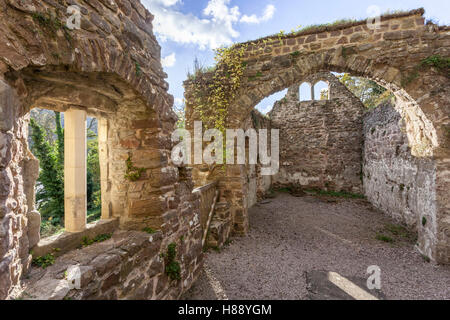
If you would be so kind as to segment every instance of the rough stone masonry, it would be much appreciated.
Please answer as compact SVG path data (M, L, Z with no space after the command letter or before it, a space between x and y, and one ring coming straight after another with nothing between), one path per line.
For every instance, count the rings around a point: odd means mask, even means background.
M355 76L361 76L375 81L393 92L397 100L395 107L405 121L406 130L412 154L417 157L433 159L436 165L436 209L432 220L436 222L436 232L431 243L431 260L446 264L450 262L450 177L450 135L448 134L450 126L450 89L448 71L424 63L427 59L438 56L444 59L450 57L450 28L446 26L438 26L430 22L425 23L424 9L383 16L379 28L370 29L365 20L329 26L322 26L287 35L275 35L237 45L237 47L245 45L244 60L247 64L242 84L236 97L229 107L227 123L229 128L241 128L255 106L266 97L302 82L307 78L319 72L347 72ZM229 195L228 201L232 203L235 231L240 234L246 234L248 227L248 184L245 171L228 165L225 179L227 183L219 185L223 194ZM197 83L207 88L213 79L210 72L185 82L185 94L188 119L188 123L200 118L195 111L196 102L193 93Z
M89 256L110 266L105 283L92 259L73 259L70 263L96 273L74 297L85 298L139 298L176 298L195 281L202 264L201 231L199 220L198 196L192 194L193 186L189 169L176 167L170 162L171 136L177 118L172 110L173 98L167 92L168 86L160 61L160 48L152 31L153 16L136 0L99 1L81 0L40 1L0 0L0 257L0 299L18 297L24 289L22 279L30 272L33 247L42 254L60 255L80 245L80 234L64 234L54 239L53 245L38 243L40 218L34 204L34 187L38 172L37 160L30 152L27 144L29 113L30 109L36 107L64 112L73 108L84 111L102 123L104 132L99 145L101 166L102 220L99 226L88 226L86 234L94 236L101 232L104 225L116 226L130 233L122 237L150 239L150 235L141 232L145 227L162 232L161 241L155 242L148 251L145 244L137 248L115 241L107 258L100 250ZM144 280L145 291L123 290L124 282L131 280L130 273L138 273L134 260L142 261L141 271L150 266L160 254L165 253L170 243L176 244L176 261L180 264L179 280L171 281L165 274L165 262ZM69 5L78 5L81 12L81 28L72 30L65 27ZM133 166L143 170L133 179L127 179L127 159L131 159ZM77 255L89 254L91 248L84 248ZM135 237L130 229L142 234ZM144 256L140 258L135 255L142 251ZM151 282L156 284L155 291L151 287ZM87 290L99 286L99 290Z

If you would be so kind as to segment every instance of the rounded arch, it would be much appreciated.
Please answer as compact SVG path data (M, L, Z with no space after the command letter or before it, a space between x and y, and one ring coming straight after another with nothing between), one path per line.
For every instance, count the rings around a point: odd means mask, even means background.
M416 86L402 87L402 78L400 70L387 64L374 64L373 60L361 55L354 55L352 59L343 59L335 50L318 54L311 53L304 56L299 61L275 65L276 58L273 64L273 72L268 71L269 76L259 83L247 87L243 86L234 103L230 105L231 115L229 122L237 127L249 114L256 104L267 96L296 84L301 83L315 74L325 72L349 73L353 76L363 77L372 80L393 92L398 102L395 107L405 119L411 148L414 155L420 157L430 157L435 155L434 150L439 146L437 130L432 122L436 117L436 113L430 112L431 110L421 108L415 98L421 101L430 97L422 90L418 91ZM437 90L438 82L448 89L448 85L444 85L445 76L437 75L432 70L425 78L434 77L439 79L428 88L429 92Z
M323 80L318 80L314 85L314 94L315 100L329 100L330 92L329 84L328 82Z
M311 83L307 82L303 82L299 87L299 101L310 101L314 99L313 90Z
M164 214L171 210L178 216L182 202L179 189L185 187L183 183L178 186L180 170L170 162L171 136L177 118L172 109L173 99L167 92L168 87L160 60L160 48L152 32L152 16L139 1L78 1L82 18L81 27L71 30L64 25L68 17L66 7L55 1L22 1L0 0L0 41L5 45L0 54L0 136L2 152L6 151L6 157L2 157L0 168L0 185L8 187L8 192L0 195L0 221L8 225L17 224L17 228L9 230L6 236L12 239L7 256L0 245L0 263L9 270L3 275L9 279L0 286L0 299L8 297L15 287L20 287L20 277L26 273L31 261L30 249L39 241L40 218L34 207L34 187L40 169L37 161L28 149L27 136L30 108L37 107L59 111L76 110L74 123L83 123L86 113L106 120L103 125L105 166L100 169L106 174L102 181L102 210L102 218L109 219L108 232L117 228L117 219L122 229L141 230L146 227L163 230L164 236L170 236L172 232L180 232L179 228L163 228ZM191 207L189 219L195 217L197 207ZM81 163L84 150L76 154ZM71 248L61 247L60 255ZM43 256L49 252L32 251ZM77 179L76 171L72 170L73 176ZM183 225L184 231L192 227ZM77 187L84 183L79 179Z
M396 108L405 123L412 154L418 157L426 157L436 159L436 197L437 209L433 225L426 231L433 235L429 239L426 250L438 262L450 263L450 243L448 215L450 204L446 190L450 189L450 179L447 174L450 169L450 136L448 135L450 107L450 88L446 71L434 66L432 60L439 60L448 55L448 45L444 45L442 41L446 36L449 27L440 27L430 23L424 25L423 8L409 12L383 16L380 28L370 30L365 20L328 27L311 28L305 31L291 34L284 37L274 36L247 43L244 59L247 64L248 75L258 74L262 75L250 83L244 73L243 82L234 100L228 107L227 125L231 128L240 128L256 104L266 97L276 92L303 82L310 76L319 72L330 72L347 73L372 80L391 91L397 99ZM245 205L235 205L241 214L239 218L245 222ZM187 102L188 108L196 105L194 101ZM189 92L189 82L187 82L187 99L191 96ZM241 178L236 176L236 182Z

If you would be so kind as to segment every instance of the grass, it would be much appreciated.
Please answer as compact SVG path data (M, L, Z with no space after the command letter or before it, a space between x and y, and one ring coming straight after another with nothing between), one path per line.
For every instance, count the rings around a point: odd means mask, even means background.
M365 196L360 194L355 194L343 191L338 192L334 191L329 191L314 189L310 190L305 190L305 192L313 193L314 194L324 196L328 196L341 198L352 199L365 199Z
M354 19L340 19L333 22L324 24L315 24L307 26L306 26L295 31L293 34L298 34L313 31L318 31L323 29L337 26L342 25L358 22L358 20Z
M383 242L390 243L394 243L394 239L381 233L379 233L376 235L376 239Z
M41 228L40 232L41 238L44 238L52 236L58 234L62 233L66 230L65 229L62 225L58 224L56 225L54 224L50 221L46 220L42 220L41 224Z
M402 79L402 86L407 86L408 85L420 77L420 71L428 67L434 68L439 72L450 78L450 58L444 58L439 55L433 55L424 59L409 73Z
M149 234L153 234L157 232L157 231L149 227L147 227L143 229L143 232L145 232Z
M101 234L92 239L90 239L86 236L87 237L83 237L81 245L82 247L86 247L91 245L95 243L99 243L107 240L111 238L113 236L110 234Z
M418 236L416 235L405 227L401 225L389 223L384 226L383 230L379 231L376 236L376 239L383 242L390 243L398 242L403 241L412 242L416 242Z

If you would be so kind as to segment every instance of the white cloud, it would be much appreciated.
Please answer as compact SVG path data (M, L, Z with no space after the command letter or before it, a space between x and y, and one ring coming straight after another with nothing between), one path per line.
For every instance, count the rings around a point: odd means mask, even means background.
M233 40L239 36L239 32L235 29L235 25L241 21L245 16L241 18L241 14L238 6L230 7L230 0L209 0L203 11L203 17L198 17L192 14L186 14L176 10L175 5L183 2L180 0L142 0L143 3L155 17L153 24L155 33L162 42L169 40L182 44L193 44L197 45L202 49L208 48L213 49L225 45L233 44ZM270 5L265 8L264 15L260 18L254 17L260 21L264 21L268 20L272 17L275 10L274 6Z
M166 7L169 7L174 5L180 2L181 4L181 0L150 0L153 2L158 3Z
M265 9L263 15L260 17L258 17L254 14L249 16L244 14L240 20L240 22L251 24L259 24L259 23L268 21L273 18L274 14L276 10L275 6L271 5L268 5Z
M238 22L240 14L239 7L235 6L231 8L227 7L231 0L210 0L207 6L203 12L206 16L211 16L213 23L221 25L222 24L227 30L230 36L234 38L239 36L239 33L233 29L233 23Z
M176 61L176 54L174 53L171 54L161 59L162 66L165 67L173 67L175 65Z

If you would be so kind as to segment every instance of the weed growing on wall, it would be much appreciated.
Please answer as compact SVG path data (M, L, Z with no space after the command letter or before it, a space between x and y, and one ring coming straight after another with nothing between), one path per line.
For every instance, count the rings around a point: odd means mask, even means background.
M176 243L172 243L168 245L167 253L165 254L166 260L166 265L165 272L171 280L180 280L181 278L181 268L179 262L175 260L176 258L177 253L176 248Z
M204 88L200 82L198 82L194 91L196 103L195 111L199 113L200 118L204 124L206 129L211 128L219 129L224 134L226 129L225 126L229 106L236 96L237 92L241 86L242 80L246 65L243 61L243 57L248 45L244 45L237 47L233 46L228 48L221 48L217 49L215 58L216 64L214 71L212 82L207 89L207 93L204 92Z

